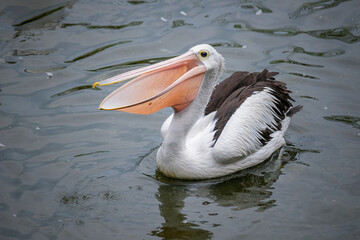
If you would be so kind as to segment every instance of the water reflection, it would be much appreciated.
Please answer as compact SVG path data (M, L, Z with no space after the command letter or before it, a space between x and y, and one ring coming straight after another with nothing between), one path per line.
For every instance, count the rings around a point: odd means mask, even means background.
M143 24L143 21L132 21L127 24L115 25L94 25L87 23L63 23L61 24L61 28L64 28L76 26L83 26L89 29L103 29L114 30L118 30L129 27L137 26Z
M131 61L127 61L122 63L111 65L101 67L94 69L90 69L87 71L93 72L97 72L108 71L118 69L122 69L137 66L135 67L140 67L143 65L148 65L153 64L170 59L170 58L177 57L172 55L172 56L143 59ZM91 51L82 55L71 60L65 62L74 62L79 60L85 58L89 57L101 51L119 44L124 44L129 42L131 41L121 41L121 42L104 46ZM211 46L216 47L227 47L244 48L244 46L236 42L229 41L227 42L217 42L210 44Z
M133 5L135 5L147 3L153 3L157 1L149 1L135 0L129 1L131 0L127 1L129 3Z
M34 68L24 69L24 72L29 73L35 74L44 73L48 73L48 78L51 77L53 72L61 70L67 68L64 66L47 66L49 67Z
M312 76L307 74L302 73L290 72L288 74L296 76L305 78L310 79L319 79L319 77Z
M68 14L66 10L67 8L71 8L74 5L75 1L67 1L69 2L53 5L41 10L37 11L32 16L12 25L18 32L15 34L14 39L22 35L21 31L25 30L41 28L51 29L55 29L63 18ZM52 17L51 22L49 18L49 17Z
M33 16L18 23L12 25L15 27L23 26L24 25L32 22L37 21L54 13L64 9L65 7L69 7L69 5L67 4L65 5L60 6L53 8L52 8L42 11L37 15Z
M360 118L358 117L351 116L347 115L335 115L331 116L326 116L323 118L329 121L332 121L346 123L344 124L350 125L355 128L360 129Z
M140 67L144 64L154 64L174 57L176 56L171 56L167 57L163 57L144 59L132 61L128 61L123 63L112 65L102 67L88 70L88 71L95 72L107 71L111 70L127 68L137 66L135 67Z
M297 61L290 59L286 59L284 60L276 60L270 61L270 64L274 64L285 63L299 65L309 67L314 67L321 68L325 66L314 64L310 64Z
M115 46L123 44L133 42L129 40L127 41L122 41L110 44L108 44L104 46L100 47L85 53L70 60L64 62L66 63L70 63L78 61L88 57L90 57L107 49Z
M212 180L198 181L191 181L174 179L166 177L156 169L155 159L157 149L153 149L151 153L145 155L138 167L140 172L160 182L156 196L159 203L159 207L160 213L164 220L162 224L149 234L160 237L164 239L180 239L183 237L201 239L208 239L212 237L212 232L199 228L205 222L190 218L185 212L184 208L191 208L196 213L200 213L208 212L209 216L215 216L219 214L213 211L213 206L230 207L234 210L242 210L255 207L255 211L261 212L272 207L276 206L276 201L271 199L272 193L272 186L283 173L281 170L286 164L297 159L301 153L305 152L320 153L316 150L297 148L288 143L288 146L274 154L269 160L257 166L232 175ZM196 199L197 206L186 206L186 198ZM204 217L206 223L209 219Z
M245 9L252 9L256 11L255 13L259 10L261 10L262 13L270 13L274 12L270 9L266 7L261 3L260 2L242 1L241 7Z
M344 54L345 52L344 50L340 49L335 49L327 51L322 52L318 52L306 51L304 48L300 47L294 47L291 52L296 53L301 53L313 56L320 57L331 57ZM284 53L287 52L286 50Z
M350 1L348 0L319 0L321 1L309 2L304 3L301 7L298 8L298 9L291 13L289 13L289 17L293 19L310 14L317 11L323 10L328 8L332 8L337 6L342 3L345 2Z
M209 239L213 234L209 231L198 228L199 225L188 221L186 215L181 212L184 207L184 201L189 195L190 190L187 185L180 186L174 185L161 185L158 189L158 193L156 197L159 202L160 215L165 219L161 226L151 232L150 235L160 237L163 239Z
M12 56L23 56L40 55L48 55L57 50L55 49L48 49L44 50L34 49L29 49L25 50L13 50L12 52Z
M350 31L352 31L356 29L356 25L352 27L344 27L329 29L319 30L307 31L303 32L306 33L314 37L328 39L335 39L350 44L358 42L360 39L360 37L355 35Z
M303 95L298 97L302 98L311 99L312 100L319 101L319 99L311 96Z
M244 46L236 42L218 42L210 44L211 46L216 47L231 47L240 48L244 48Z
M100 88L96 87L94 89L92 85L83 85L81 86L74 87L58 93L51 96L51 98L54 98L62 96L79 91L84 90L88 90L86 89L93 90L100 90Z
M172 23L172 28L174 28L182 26L193 26L193 24L185 23L185 21L183 20L174 20Z
M236 24L232 27L246 31L250 31L255 32L267 34L279 36L295 36L299 34L307 34L313 37L324 39L335 39L343 42L352 44L358 42L360 39L360 37L351 32L356 30L356 25L329 29L324 29L305 31L301 30L296 27L285 27L270 29L261 29L252 27L250 24Z

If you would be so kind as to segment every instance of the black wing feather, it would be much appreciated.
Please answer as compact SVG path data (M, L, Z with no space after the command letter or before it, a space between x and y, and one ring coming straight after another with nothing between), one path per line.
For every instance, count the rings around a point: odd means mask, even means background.
M215 128L216 132L214 136L214 146L226 124L230 118L246 99L255 93L264 90L264 88L268 88L272 89L272 93L276 100L275 104L276 108L273 109L276 115L275 117L277 124L274 129L268 128L262 131L261 134L262 139L259 139L264 146L271 138L272 133L281 129L281 121L287 116L291 116L302 109L301 105L293 108L290 100L294 101L290 96L291 91L288 90L285 83L275 80L273 77L279 73L275 72L270 72L266 69L260 73L236 72L215 87L205 111L205 115L206 115L216 110L215 119L217 119Z

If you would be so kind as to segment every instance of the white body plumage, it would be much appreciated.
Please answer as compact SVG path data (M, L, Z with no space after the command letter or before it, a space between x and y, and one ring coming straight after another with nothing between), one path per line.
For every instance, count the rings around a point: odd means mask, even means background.
M174 114L169 117L164 123L161 129L163 140L163 144L159 149L156 157L158 168L165 174L172 177L186 179L204 179L218 177L234 173L241 170L254 166L262 162L271 156L271 154L285 144L284 134L288 127L290 122L290 116L281 121L282 129L271 134L271 140L264 146L257 140L261 137L259 132L264 129L275 124L274 115L271 110L274 105L274 100L268 88L268 90L257 93L246 99L239 109L231 116L215 145L213 147L214 130L216 119L214 119L215 112L202 117L196 121L187 134L185 141L180 142L175 134L170 132L169 128L172 123ZM165 144L171 142L175 143L170 147ZM263 121L259 122L259 116Z

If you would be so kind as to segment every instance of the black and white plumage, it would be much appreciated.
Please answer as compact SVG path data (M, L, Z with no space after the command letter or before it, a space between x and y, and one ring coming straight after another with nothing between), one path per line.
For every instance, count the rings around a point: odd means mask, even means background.
M263 129L250 128L261 133L261 137L258 139L263 147L271 138L270 134L282 129L281 121L287 116L291 116L302 108L300 107L293 108L290 100L294 101L290 96L291 91L287 90L285 83L276 81L273 77L279 73L275 72L269 72L265 69L260 73L236 72L215 87L205 111L205 115L210 113L216 111L215 119L217 120L215 128L216 132L214 138L216 141L230 118L246 99L260 92L269 90L271 95L273 95L275 106L271 107L272 111L271 115L276 122L275 126L269 126ZM292 110L288 112L291 108Z
M164 123L161 129L163 142L157 153L157 164L160 171L169 177L188 179L204 179L218 177L233 173L260 163L267 159L271 154L285 144L284 133L289 125L291 117L303 107L292 107L290 93L283 82L276 81L273 77L277 74L266 70L260 73L237 72L219 84L215 85L221 75L224 67L224 58L209 45L203 44L194 47L188 52L176 58L116 76L96 84L103 85L111 84L131 78L136 78L113 92L100 105L100 109L124 111L143 114L152 113L169 106L174 107L174 112Z

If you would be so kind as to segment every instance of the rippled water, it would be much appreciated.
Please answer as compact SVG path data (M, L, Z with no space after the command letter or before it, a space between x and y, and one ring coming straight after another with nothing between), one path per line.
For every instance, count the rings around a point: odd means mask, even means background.
M116 1L25 1L17 0L0 3L0 20L0 239L270 239L360 239L360 163L359 159L360 127L360 88L359 1L324 0L312 1L158 1L154 0ZM211 43L226 59L225 77L238 70L259 71L265 68L279 72L278 79L287 83L296 101L305 108L295 116L286 136L287 141L282 158L277 152L265 163L234 175L214 180L193 182L169 179L157 171L154 163L156 150L161 143L159 127L170 113L170 108L148 116L96 110L100 101L117 86L90 88L94 82L130 69L158 62L180 54L199 43Z

